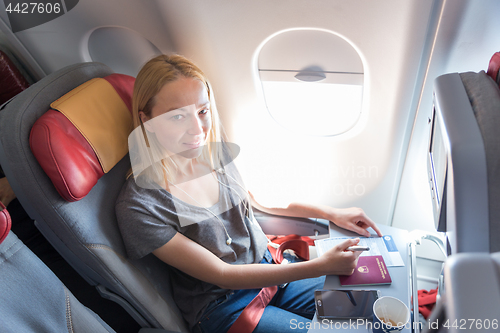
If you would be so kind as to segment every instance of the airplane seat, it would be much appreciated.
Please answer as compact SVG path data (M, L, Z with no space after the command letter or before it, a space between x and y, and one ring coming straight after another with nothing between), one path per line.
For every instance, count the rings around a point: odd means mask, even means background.
M445 263L444 276L444 292L435 307L423 332L460 332L465 330L481 332L498 332L500 325L500 252L494 253L460 253L451 255Z
M20 70L16 65L12 59L8 55L8 51L4 50L0 45L0 105L1 105L20 92L27 88L30 84L26 78L22 74Z
M459 331L465 329L483 331L482 320L487 318L491 329L492 319L499 320L500 316L500 271L500 208L498 204L500 197L500 137L497 132L500 125L500 88L499 84L500 52L496 52L491 59L487 71L443 74L435 80L434 95L434 107L429 144L430 153L428 159L431 173L431 187L433 203L437 202L436 198L441 197L442 206L434 205L438 229L448 234L448 256L439 282L437 303L431 314L424 332ZM492 331L499 331L497 325ZM447 323L446 327L438 324ZM434 181L439 178L441 182Z
M113 73L110 68L101 63L83 63L66 67L47 76L13 98L0 113L0 162L17 197L40 231L61 255L89 283L96 286L101 295L118 303L143 327L161 328L174 331L188 332L187 326L172 298L168 266L151 254L139 260L128 260L115 215L115 202L130 167L127 140L132 127L130 111L134 77Z
M500 63L500 53L496 53L491 59L488 71L443 74L436 79L434 90L434 106L429 144L428 162L435 219L436 225L439 231L447 232L448 240L448 254L463 252L500 252L500 244L497 240L500 235L500 208L497 204L500 200L500 137L497 132L500 125L500 89L497 82Z
M92 333L97 332L114 332L101 318L80 303L45 264L19 240L13 232L9 232L11 224L10 215L1 202L0 217L0 283L3 287L0 294L1 332L59 332L68 331L77 333L82 332Z
M500 251L500 242L497 241L500 236L500 208L498 204L500 200L500 137L498 134L498 129L500 125L500 90L498 84L492 81L499 78L481 72L477 73L472 72L460 74L461 79L468 96L483 141L486 160L487 190L488 198L488 221L487 225L489 246L489 252L496 252ZM497 53L491 60L497 59L496 72L498 75L498 66L500 66L500 53Z

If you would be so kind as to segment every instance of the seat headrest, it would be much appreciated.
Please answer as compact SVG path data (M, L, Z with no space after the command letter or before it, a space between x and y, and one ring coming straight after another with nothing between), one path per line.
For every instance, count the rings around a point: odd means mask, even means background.
M7 236L11 228L11 219L10 215L5 207L1 201L0 204L0 209L1 207L0 216L0 245Z
M29 84L15 65L4 52L0 50L0 105L1 105L19 93L27 88Z
M132 76L120 74L113 74L106 77L92 79L72 90L51 104L51 109L39 118L32 127L30 135L30 147L35 157L56 188L60 195L67 201L76 201L85 197L92 188L103 175L111 170L128 152L128 136L132 129L131 103L133 87L135 80Z

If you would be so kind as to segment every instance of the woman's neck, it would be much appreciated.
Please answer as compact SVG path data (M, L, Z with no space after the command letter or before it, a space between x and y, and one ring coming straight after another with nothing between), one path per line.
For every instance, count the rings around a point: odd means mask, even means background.
M196 169L196 165L199 163L194 159L186 159L182 158L184 159L179 159L175 160L177 176L181 176L183 175L190 176L194 175Z
M175 179L177 184L180 183L198 178L210 173L212 170L205 164L200 162L195 159L184 159L175 161L176 165L176 171Z

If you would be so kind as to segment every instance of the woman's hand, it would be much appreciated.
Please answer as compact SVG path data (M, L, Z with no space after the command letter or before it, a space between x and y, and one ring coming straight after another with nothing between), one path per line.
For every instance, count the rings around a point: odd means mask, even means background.
M325 211L325 218L331 221L338 226L345 229L350 230L359 234L363 236L369 237L370 233L366 230L370 227L379 235L377 236L383 236L382 232L378 228L375 223L369 218L361 208L354 207L341 209L337 208L328 207Z
M332 248L319 257L313 260L318 264L320 275L351 275L356 267L358 258L361 253L360 251L355 251L345 250L349 247L358 244L360 240L358 237L354 239L348 239Z

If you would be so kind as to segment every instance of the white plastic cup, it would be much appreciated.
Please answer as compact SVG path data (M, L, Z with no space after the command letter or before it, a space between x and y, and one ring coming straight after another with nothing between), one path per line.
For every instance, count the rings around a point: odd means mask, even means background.
M373 333L380 333L399 332L407 325L410 320L410 311L406 305L400 300L396 298L388 296L383 296L375 301L373 305ZM387 322L390 318L393 324Z

